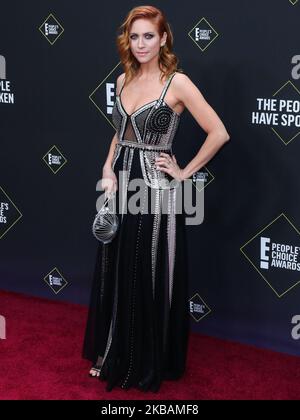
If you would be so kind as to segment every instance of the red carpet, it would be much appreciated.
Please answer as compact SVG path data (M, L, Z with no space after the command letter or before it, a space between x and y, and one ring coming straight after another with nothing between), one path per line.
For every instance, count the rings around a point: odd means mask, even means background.
M300 358L213 338L192 334L190 340L187 371L183 379L177 382L164 382L158 394L144 393L138 390L125 391L120 388L106 393L104 383L88 376L90 365L88 361L81 359L81 349L87 310L84 306L51 301L8 292L0 292L0 315L6 316L7 328L7 338L0 341L0 399L14 400L18 399L27 400L100 399L114 400L119 399L187 400L218 399L300 399Z

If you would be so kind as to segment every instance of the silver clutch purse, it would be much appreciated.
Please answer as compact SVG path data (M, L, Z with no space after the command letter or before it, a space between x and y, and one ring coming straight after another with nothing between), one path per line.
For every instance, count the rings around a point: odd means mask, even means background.
M119 225L119 219L116 213L111 211L107 205L109 198L107 198L104 203L102 207L96 215L92 227L92 232L96 239L100 241L104 244L110 243L116 235Z

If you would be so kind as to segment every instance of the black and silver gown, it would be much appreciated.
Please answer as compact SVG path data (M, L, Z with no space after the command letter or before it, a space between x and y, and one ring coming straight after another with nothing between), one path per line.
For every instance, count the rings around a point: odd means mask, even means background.
M126 198L123 202L122 209L117 205L116 209L119 219L119 229L114 239L108 244L99 243L91 293L89 309L84 339L82 356L94 364L100 361L101 369L99 379L107 381L106 390L109 391L116 386L126 389L133 387L143 390L157 392L163 380L174 380L180 378L185 371L189 330L188 299L188 272L186 242L185 218L183 213L175 212L177 187L169 187L162 180L175 181L170 175L155 168L155 157L162 152L171 154L171 146L181 117L163 100L174 73L167 80L158 99L144 105L130 115L126 113L120 98L121 89L113 108L112 119L118 134L118 139L112 162L112 166L119 182L119 171L126 171L125 184ZM140 211L135 214L124 211L123 205L138 191L127 188L129 181L139 177L143 183ZM118 189L115 197L118 204L118 195L121 188L118 181Z

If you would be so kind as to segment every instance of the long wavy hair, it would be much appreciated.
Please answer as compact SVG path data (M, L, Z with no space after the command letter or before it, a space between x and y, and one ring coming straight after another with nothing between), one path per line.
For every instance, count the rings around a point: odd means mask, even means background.
M184 71L178 68L178 59L172 51L173 45L173 35L169 24L166 20L164 13L159 9L153 6L146 5L144 6L138 6L129 11L125 20L118 29L120 32L117 37L117 47L124 70L125 74L125 83L129 83L134 78L138 72L140 64L133 55L130 48L129 34L131 26L136 19L143 18L148 19L157 25L158 32L161 38L165 31L168 35L164 46L160 48L159 59L159 67L161 71L160 79L166 78L175 71L182 72Z

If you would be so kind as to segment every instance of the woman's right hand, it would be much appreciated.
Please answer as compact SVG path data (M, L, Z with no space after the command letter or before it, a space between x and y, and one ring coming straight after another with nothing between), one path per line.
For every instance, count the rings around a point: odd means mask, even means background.
M103 167L101 185L102 187L105 191L105 195L106 197L110 197L116 192L118 188L118 184L116 175L111 167Z

